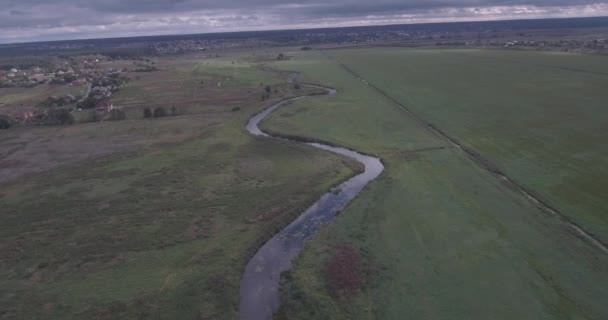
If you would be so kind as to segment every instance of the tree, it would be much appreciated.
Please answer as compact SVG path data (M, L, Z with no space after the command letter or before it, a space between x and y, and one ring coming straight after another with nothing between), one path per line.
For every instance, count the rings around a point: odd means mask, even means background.
M9 129L12 125L12 123L9 117L5 115L0 115L0 129Z
M283 60L285 57L286 56L282 53L279 53L277 57L277 60Z
M118 121L121 120L125 120L126 118L126 113L123 111L119 109L112 109L110 113L110 120Z
M144 118L151 118L152 116L152 112L150 108L144 108L143 110L143 114Z
M265 88L266 93L270 94L271 90L272 90L270 86L268 84Z
M167 111L162 107L158 107L154 109L153 117L154 116L155 118L162 117L166 117L167 115Z
M68 109L62 108L53 108L48 111L48 116L49 120L57 122L60 124L64 125L69 124L73 124L74 122L74 118L73 116Z
M178 115L178 111L176 107L174 106L172 106L171 109L171 116L176 116Z
M77 106L78 108L85 109L94 109L98 101L94 97L90 96L85 99L85 100L78 103Z

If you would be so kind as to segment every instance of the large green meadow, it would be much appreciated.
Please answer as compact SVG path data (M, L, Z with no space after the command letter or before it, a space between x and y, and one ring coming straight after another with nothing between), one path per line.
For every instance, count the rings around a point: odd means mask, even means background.
M484 155L515 180L534 191L572 220L608 244L608 199L606 195L608 188L608 98L608 57L549 52L527 52L492 50L420 50L374 49L370 50L343 50L329 53L372 84L378 87L427 121Z
M582 188L598 188L570 195L594 200L572 206L568 197L554 204L574 218L596 219L597 225L592 231L605 230L605 218L598 215L607 202L600 195L607 190L600 178L605 172L605 149L601 142L601 123L607 121L600 104L605 92L598 88L605 81L599 75L538 66L535 72L530 64L571 58L577 69L589 68L589 61L605 61L600 57L547 55L493 51L439 51L392 49L365 49L294 53L294 60L275 63L275 67L303 72L302 81L327 84L338 89L339 95L300 101L273 114L262 126L275 131L318 138L377 155L385 161L386 171L313 240L296 260L294 270L284 276L283 291L284 304L276 318L295 319L602 319L608 316L605 298L608 294L608 255L579 237L560 220L548 215L519 193L481 167L460 150L415 121L409 114L371 88L371 83L387 91L423 117L489 156L524 183L546 196L555 189L545 187L568 175L576 176ZM332 261L344 256L345 247L350 248L347 276L340 284L331 278ZM362 73L368 82L357 78L343 68L331 56ZM577 90L565 91L569 82ZM590 105L573 104L580 99ZM570 109L569 117L561 114Z

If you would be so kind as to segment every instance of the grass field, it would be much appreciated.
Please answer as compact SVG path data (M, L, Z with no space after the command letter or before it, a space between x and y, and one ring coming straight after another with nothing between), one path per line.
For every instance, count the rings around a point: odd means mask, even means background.
M39 85L33 88L0 88L0 114L15 116L19 116L22 112L29 111L34 111L37 104L42 102L50 96L62 97L68 94L71 94L75 96L82 94L86 91L86 87L72 87L65 85L53 85L45 84L43 85Z
M608 315L605 299L608 289L602 284L608 282L608 256L582 240L560 221L539 210L535 205L472 161L464 153L416 122L406 113L319 52L298 52L292 61L276 63L276 67L303 72L303 81L329 85L338 88L338 95L299 102L272 115L262 126L275 131L323 139L380 156L386 163L386 172L368 187L338 218L312 241L297 260L293 271L285 277L283 289L284 304L277 318L299 319L605 319ZM516 79L532 82L538 74L527 71L534 67L512 62L496 62L519 58L512 53L494 52L409 51L400 49L330 51L353 68L369 74L370 82L386 76L378 86L407 98L407 104L435 121L468 143L466 133L476 136L494 150L523 148L509 159L539 176L556 167L562 167L570 159L550 155L546 162L538 163L534 157L554 148L559 155L567 155L570 146L589 150L578 175L582 180L600 176L605 172L601 167L603 147L596 144L600 140L582 141L579 146L570 140L571 131L544 132L552 144L536 152L533 145L513 145L509 137L531 135L524 124L512 124L514 116L527 121L534 121L534 110L530 110L540 99L533 100L533 90L551 96L548 88L557 87L563 92L567 82L561 69L537 67L553 75L526 86L531 93L523 96L502 93L517 85ZM330 264L345 246L351 248L357 255L346 268L363 280L357 288L343 291L328 277ZM577 89L555 113L545 110L545 119L564 110L568 100L600 101L603 93L597 89L603 78L578 79L589 74L584 72L572 72ZM571 115L563 128L572 128L581 120L598 135L602 112L593 117ZM522 61L549 63L551 59L562 59L560 55L545 57L523 52ZM476 109L465 102L453 103L450 99L472 99L468 102L492 102L493 109ZM477 76L477 85L466 83L479 67L476 60L487 68ZM509 96L513 99L509 111L499 108ZM595 197L605 189L598 181L597 190L591 190L590 196ZM427 101L440 101L445 105L441 108ZM472 70L456 68L466 62ZM578 62L576 68L586 68L587 62ZM526 125L542 132L542 125ZM565 168L578 167L582 162L574 162ZM596 103L588 107L596 111L600 106ZM476 117L467 121L463 117L472 114ZM446 89L449 83L460 89ZM547 123L560 124L559 118ZM603 228L601 218L596 230ZM541 136L533 135L532 144Z
M304 89L295 92L287 87L270 97L270 101L248 100L247 91L261 90L258 83L252 84L250 80L234 84L233 99L243 100L238 111L206 112L204 104L199 107L201 114L166 118L82 124L65 127L17 128L5 131L0 137L1 153L0 209L2 218L0 233L0 319L233 319L237 317L238 284L246 262L260 245L328 189L352 175L359 167L349 160L305 146L251 137L244 129L246 120L265 106L284 97L302 94ZM250 79L267 79L271 74L252 67L248 71ZM273 82L284 81L282 75L274 73Z
M569 217L608 244L608 199L605 194L608 189L608 143L608 110L605 103L608 98L608 58L604 56L585 56L573 54L497 51L454 50L440 51L410 51L395 49L336 51L331 53L371 83L377 86L427 120L486 156L517 181L534 190Z
M273 58L268 53L252 51L254 52L226 52L218 57L210 57L201 54L176 57L165 57L156 59L156 65L160 71L152 72L129 73L130 81L113 98L114 105L123 108L130 118L141 118L143 108L160 106L169 107L175 106L181 114L197 114L229 111L244 104L260 101L266 85L270 85L273 91L278 90L277 95L285 94L286 87L284 79L277 77L276 72L265 70L260 67L260 62Z

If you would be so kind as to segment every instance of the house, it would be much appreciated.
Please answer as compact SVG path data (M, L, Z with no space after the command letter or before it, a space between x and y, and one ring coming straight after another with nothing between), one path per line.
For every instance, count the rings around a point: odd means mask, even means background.
M87 84L87 81L84 79L78 79L76 80L71 83L71 86L83 86Z
M64 104L69 104L76 101L77 100L73 95L69 94L67 94L63 99Z
M106 99L105 99L98 102L95 107L96 112L100 113L104 113L109 112L113 109L113 106L110 100Z
M34 113L30 111L25 111L18 115L17 114L16 120L20 121L21 122L25 122L29 121L34 117Z
M17 73L19 70L15 68L13 68L9 71L12 73Z
M11 78L15 77L15 73L11 72L10 71L7 75L7 77Z

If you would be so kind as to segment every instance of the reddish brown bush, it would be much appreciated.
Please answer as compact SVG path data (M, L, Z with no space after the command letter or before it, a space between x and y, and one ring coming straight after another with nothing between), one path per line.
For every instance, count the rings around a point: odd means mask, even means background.
M363 285L363 278L360 254L351 246L347 244L342 244L334 247L331 251L331 256L328 261L326 273L328 285L336 295L350 295L359 292Z

